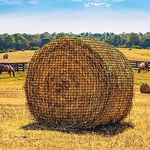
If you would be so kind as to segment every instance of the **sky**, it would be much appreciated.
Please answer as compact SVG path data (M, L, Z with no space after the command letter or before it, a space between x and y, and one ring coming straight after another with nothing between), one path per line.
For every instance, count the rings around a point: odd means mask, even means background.
M11 34L16 33L27 33L31 34L47 32L51 33L55 32L59 33L60 32L70 33L68 32L77 33L86 32L99 33L110 32L117 33L128 32L126 33L135 32L140 32L145 33L150 31L150 0L0 0L0 34L7 33Z

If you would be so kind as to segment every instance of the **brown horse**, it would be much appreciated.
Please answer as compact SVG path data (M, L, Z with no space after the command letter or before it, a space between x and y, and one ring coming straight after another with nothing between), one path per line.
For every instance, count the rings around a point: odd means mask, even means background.
M11 77L12 74L14 78L15 76L15 71L13 67L9 64L0 64L0 74L1 76L2 72L8 72L10 77Z
M149 63L147 62L141 62L139 65L138 73L141 73L143 71L149 72Z

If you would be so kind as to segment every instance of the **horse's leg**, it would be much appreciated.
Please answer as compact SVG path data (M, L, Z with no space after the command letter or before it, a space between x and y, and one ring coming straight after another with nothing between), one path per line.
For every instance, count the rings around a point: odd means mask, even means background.
M149 72L149 68L147 68L147 72Z
M139 67L138 72L139 74L141 71Z
M149 66L146 68L148 74L149 71Z
M12 71L13 75L14 78L15 76L15 71Z
M145 73L145 69L143 67L143 73Z
M11 71L8 71L9 77L11 77Z

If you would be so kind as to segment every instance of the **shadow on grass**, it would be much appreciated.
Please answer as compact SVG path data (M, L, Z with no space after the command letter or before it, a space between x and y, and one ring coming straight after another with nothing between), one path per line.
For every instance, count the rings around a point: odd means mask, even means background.
M42 130L55 131L59 131L64 133L68 133L72 134L70 133L79 134L88 134L86 133L92 134L96 134L106 136L114 136L122 133L128 129L133 129L134 127L134 125L130 123L125 122L121 122L121 123L110 124L106 125L102 125L97 127L93 129L88 129L84 130L78 129L71 130L55 128L48 126L47 126L44 124L35 123L29 124L25 126L22 127L22 129L27 130Z

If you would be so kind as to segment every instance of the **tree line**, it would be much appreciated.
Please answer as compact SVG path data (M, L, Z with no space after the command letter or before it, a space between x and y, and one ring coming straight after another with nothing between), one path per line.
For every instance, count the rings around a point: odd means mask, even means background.
M88 33L90 32L78 34L68 33L53 33L51 34L47 32L46 32L42 34L18 34L20 33L9 35L11 34L4 33L6 34L0 34L0 52L14 51L17 50L28 50L26 49L34 50L38 49L49 42L55 39L65 37L85 37L92 38L96 40L101 42L105 42L110 44L116 47L135 48L150 48L150 32L144 33L146 34L140 33L123 33L119 34L109 33Z

